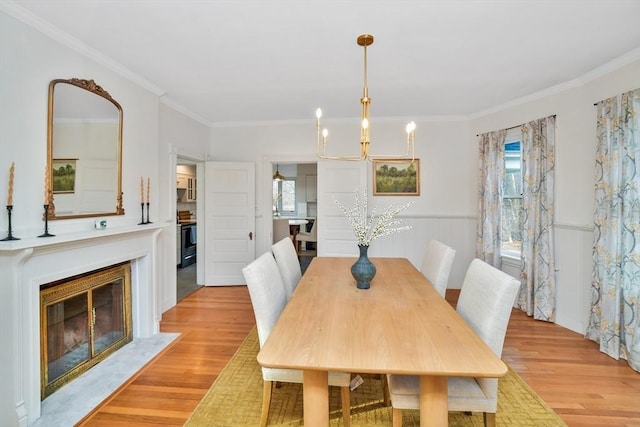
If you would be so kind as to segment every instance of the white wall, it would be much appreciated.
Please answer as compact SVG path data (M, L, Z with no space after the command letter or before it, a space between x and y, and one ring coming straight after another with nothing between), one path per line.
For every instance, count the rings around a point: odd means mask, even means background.
M405 256L419 267L428 240L438 238L458 249L449 287L460 288L465 270L473 256L476 209L475 194L476 190L477 158L476 148L469 141L470 128L467 120L453 119L438 121L417 121L416 156L420 161L421 193L419 197L370 197L370 203L382 209L391 203L402 204L412 200L415 204L403 213L404 220L415 228L411 231L385 237L374 242L370 253L374 256ZM269 229L271 222L270 207L272 170L266 159L274 161L316 161L316 129L312 116L308 123L274 124L239 127L213 127L212 132L212 156L215 160L256 162L257 215L256 222L256 255L260 254L270 249ZM375 122L371 129L371 153L376 154L402 153L405 148L406 134L404 130L406 119ZM359 149L359 119L355 118L350 123L325 123L330 129L329 154L356 155ZM372 166L367 162L367 180L371 194ZM353 191L359 185L355 182L344 182L344 187ZM318 172L318 188L323 178ZM354 100L354 112L359 107Z
M93 79L120 103L123 109L123 171L122 175L124 215L107 217L108 228L135 225L140 221L140 176L151 179L151 219L156 225L167 223L158 236L154 254L152 280L158 291L156 314L170 307L175 296L175 152L183 152L205 157L209 147L208 129L160 104L160 92L151 85L129 76L127 72L76 45L80 52L22 22L29 19L3 6L0 15L0 132L0 200L5 204L8 191L8 173L11 163L15 162L12 227L13 235L27 240L43 233L44 175L47 151L47 110L49 81L59 78L76 78ZM15 356L11 346L0 347L0 425L14 425L16 406L10 391L19 386L12 371ZM49 231L60 236L92 230L94 221L90 218L49 221ZM18 315L0 308L0 342L11 343L19 330ZM0 302L16 305L17 295L1 278L0 283ZM0 239L6 236L8 221L4 205L0 211ZM171 159L169 143L177 146Z
M177 203L176 198L176 169L178 156L197 161L206 161L210 143L210 129L201 123L161 103L159 110L158 174L160 178L160 197L158 201L158 213L162 219L175 224L175 219ZM176 239L174 226L172 234L168 233L160 239L161 247L158 252L161 257L161 264L174 267L165 269L161 303L162 313L176 304L177 295L176 260ZM198 265L198 283L202 284L201 266Z
M615 70L607 69L596 70L582 79L549 91L536 97L483 115L470 121L470 129L474 139L476 134L514 126L529 121L556 114L555 238L557 277L557 323L582 334L586 329L590 307L591 263L591 249L593 242L594 182L596 130L596 110L593 104L609 97L640 87L640 49L625 65Z
M33 236L42 233L42 209L44 189L44 174L47 150L47 107L49 82L54 79L76 77L94 80L106 90L121 104L124 112L123 129L123 185L125 216L109 217L107 222L115 224L131 222L139 218L139 190L140 176L150 177L152 182L151 203L155 205L158 199L157 185L158 179L158 96L120 76L90 59L64 46L3 12L0 12L0 56L2 60L0 83L2 110L0 117L0 141L2 155L0 159L0 199L6 200L7 193L6 178L11 162L15 161L14 213L13 228L17 236ZM71 231L90 227L94 221L80 220L51 221L49 225L51 233ZM0 217L0 230L7 230L7 217L3 213Z
M557 115L556 180L556 260L559 269L557 279L557 323L582 334L588 321L591 260L595 141L595 102L640 86L640 52L634 54L580 79L503 107L466 119L430 121L418 121L416 156L421 159L421 195L417 197L371 198L371 202L384 206L392 201L399 204L414 200L415 204L403 214L406 223L414 226L411 232L393 235L374 242L369 254L389 256L406 256L416 265L420 264L426 240L437 238L455 247L458 251L448 287L459 289L466 269L475 252L475 219L477 215L477 134L493 130L510 127L553 114ZM212 132L212 155L216 160L253 161L257 163L257 255L268 250L268 223L270 219L265 196L270 197L270 170L264 173L265 159L280 160L314 157L316 147L316 131L312 117L308 123L272 124L257 126L214 128ZM358 118L351 122L324 123L330 128L329 154L346 155L358 153ZM396 122L386 120L371 127L372 153L390 153L401 151L403 138L401 119ZM346 188L358 184L345 182ZM366 179L371 182L370 167ZM511 265L512 274L518 269Z

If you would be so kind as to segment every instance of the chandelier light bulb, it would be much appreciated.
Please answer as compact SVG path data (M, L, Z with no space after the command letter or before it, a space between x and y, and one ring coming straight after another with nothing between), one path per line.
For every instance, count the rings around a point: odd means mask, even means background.
M316 111L316 118L319 119L322 117L322 111L319 107Z
M367 118L364 118L362 121L362 129L367 129L369 125L369 122Z
M324 137L325 139L328 135L328 129L326 128L324 128L322 132L323 139Z
M413 132L416 128L415 122L411 121L411 122L407 124L406 128L406 132L409 133Z

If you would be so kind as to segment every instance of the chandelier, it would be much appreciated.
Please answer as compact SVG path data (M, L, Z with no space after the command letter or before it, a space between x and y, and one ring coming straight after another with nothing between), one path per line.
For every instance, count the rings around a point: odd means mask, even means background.
M384 155L380 154L371 154L369 150L370 142L370 130L369 107L372 99L368 96L367 75L367 46L373 44L374 39L373 35L367 34L363 34L357 37L357 44L363 47L364 53L364 80L363 95L360 101L362 106L361 117L360 146L360 154L357 156L329 156L327 153L327 143L328 131L325 127L321 132L320 119L322 116L322 111L319 107L316 111L317 145L317 156L322 159L341 160L357 161L383 157L392 157L405 158L410 156L412 163L414 159L415 131L416 126L413 121L407 124L406 129L407 136L406 147L406 152L403 154L388 154Z

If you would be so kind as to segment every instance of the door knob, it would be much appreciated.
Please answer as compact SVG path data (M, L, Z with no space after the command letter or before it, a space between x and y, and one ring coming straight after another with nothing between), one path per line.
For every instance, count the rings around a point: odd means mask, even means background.
M248 234L250 240L252 240L253 234L252 232L249 232L249 236Z

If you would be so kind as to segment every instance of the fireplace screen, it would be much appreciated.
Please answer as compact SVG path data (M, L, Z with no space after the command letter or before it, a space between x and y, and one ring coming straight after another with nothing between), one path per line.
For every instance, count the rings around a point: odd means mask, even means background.
M114 351L131 341L130 290L130 267L126 263L45 285L41 289L41 319L42 399L84 372Z

